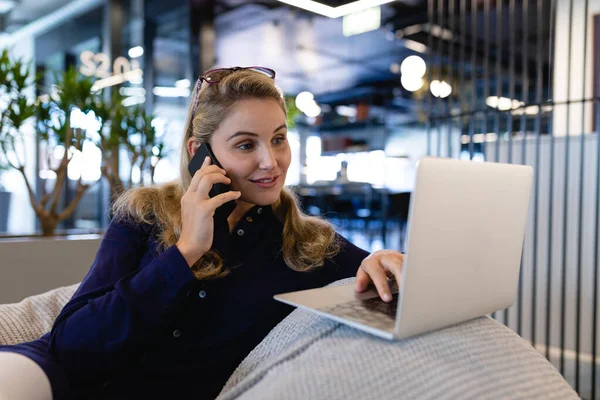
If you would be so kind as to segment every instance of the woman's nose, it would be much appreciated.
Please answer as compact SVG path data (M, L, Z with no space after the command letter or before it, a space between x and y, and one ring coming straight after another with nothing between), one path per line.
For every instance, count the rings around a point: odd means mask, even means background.
M277 164L274 151L273 149L269 147L264 150L261 155L261 158L259 166L260 169L268 170L272 170Z

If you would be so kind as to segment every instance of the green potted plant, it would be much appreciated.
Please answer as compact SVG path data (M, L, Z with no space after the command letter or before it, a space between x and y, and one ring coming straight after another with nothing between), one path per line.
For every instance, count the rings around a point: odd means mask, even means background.
M109 102L99 101L96 105L95 112L102 122L99 139L95 143L100 149L102 153L102 164L101 168L102 174L110 184L111 201L119 196L123 191L134 186L133 174L135 169L139 169L140 175L139 185L143 186L146 182L146 176L148 176L150 185L154 183L156 165L165 155L164 145L158 136L155 128L152 123L156 116L146 112L143 106L131 107L125 107L122 103L123 97L115 93ZM126 149L129 163L129 171L128 176L124 181L119 173L119 150L122 148Z
M288 113L287 118L287 124L289 129L292 129L296 127L296 120L302 113L297 107L295 103L295 98L292 96L285 96L285 101Z
M107 101L102 97L96 98L95 112L100 121L99 135L95 144L101 151L102 156L101 169L102 176L106 178L109 184L111 203L124 190L124 186L119 174L119 152L120 146L126 135L126 130L124 126L126 121L127 110L122 104L122 98L117 91L114 91L111 99Z
M128 139L127 146L132 168L135 164L140 170L140 185L146 184L146 172L148 176L150 185L155 183L155 172L157 163L165 156L165 152L164 143L159 138L155 127L153 123L155 116L146 112L145 108L141 107L137 107L130 115L129 124L130 129ZM132 183L131 173L129 182ZM132 142L135 136L137 139Z
M85 129L71 126L71 113L76 107L83 112L89 111L93 103L93 96L90 90L93 83L91 79L80 76L74 68L70 68L57 80L55 93L51 96L44 96L45 100L32 101L26 93L34 88L36 80L28 65L19 60L10 57L6 49L0 57L0 92L5 100L0 109L0 150L9 167L20 172L28 191L31 205L41 224L43 236L52 236L58 224L72 215L84 194L89 188L89 184L83 182L81 176L77 182L74 196L67 205L63 205L61 200L64 186L68 179L67 170L74 153L82 150L83 144L88 138ZM46 167L55 180L45 179L41 186L41 194L36 197L35 189L25 172L25 161L23 147L24 139L32 122L40 145L46 155ZM62 155L58 162L52 158L62 147Z
M153 125L154 116L146 112L142 106L126 107L122 105L123 98L115 89L111 98L106 100L102 92L92 92L93 80L78 73L74 68L69 68L62 76L57 77L52 94L40 96L33 102L26 93L34 88L36 80L29 67L20 60L11 58L5 49L0 57L0 100L0 134L0 168L4 159L6 168L20 171L28 191L31 205L41 224L43 236L52 236L59 223L72 216L83 196L95 182L83 182L81 175L76 183L74 194L66 206L61 201L65 186L68 182L68 166L76 152L81 152L86 141L94 143L101 151L102 156L101 173L108 180L112 201L125 189L135 186L132 178L134 169L140 169L139 185L145 185L147 175L153 184L156 165L165 154L164 146ZM41 154L45 155L40 161L46 174L51 176L43 180L40 194L36 195L34 186L25 173L25 160L22 156L24 140L27 129L35 131ZM100 125L98 135L89 135L85 128L74 126L71 122L71 113L77 109L84 113L93 111ZM127 152L130 164L129 176L124 182L119 173L119 151L124 148ZM61 153L60 159L53 159L57 152Z

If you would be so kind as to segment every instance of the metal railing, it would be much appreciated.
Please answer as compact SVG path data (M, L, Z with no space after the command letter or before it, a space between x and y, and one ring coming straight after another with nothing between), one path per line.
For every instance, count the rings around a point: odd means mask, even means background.
M517 300L514 306L493 316L529 341L556 366L583 399L597 399L598 286L600 195L600 61L600 16L600 6L589 0L483 0L428 0L429 28L429 80L446 80L453 88L453 94L445 99L428 97L427 150L429 155L533 165L535 171L534 186L522 259ZM451 35L434 34L447 30Z

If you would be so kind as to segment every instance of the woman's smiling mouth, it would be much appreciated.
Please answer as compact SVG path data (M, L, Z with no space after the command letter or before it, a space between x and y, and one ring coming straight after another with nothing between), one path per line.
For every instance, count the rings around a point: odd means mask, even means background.
M258 186L262 188L270 188L274 187L278 180L280 176L275 176L273 177L263 178L255 180L249 180L254 183Z

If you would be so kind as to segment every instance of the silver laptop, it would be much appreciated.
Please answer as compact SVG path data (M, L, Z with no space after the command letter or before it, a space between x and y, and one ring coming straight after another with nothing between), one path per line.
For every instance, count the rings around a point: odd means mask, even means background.
M418 162L415 189L411 197L407 246L400 288L391 286L394 299L389 303L382 302L374 288L362 293L356 293L353 284L274 295L275 300L305 309L384 338L403 338L446 327L510 307L515 301L532 181L533 171L530 166L464 161L425 157Z

